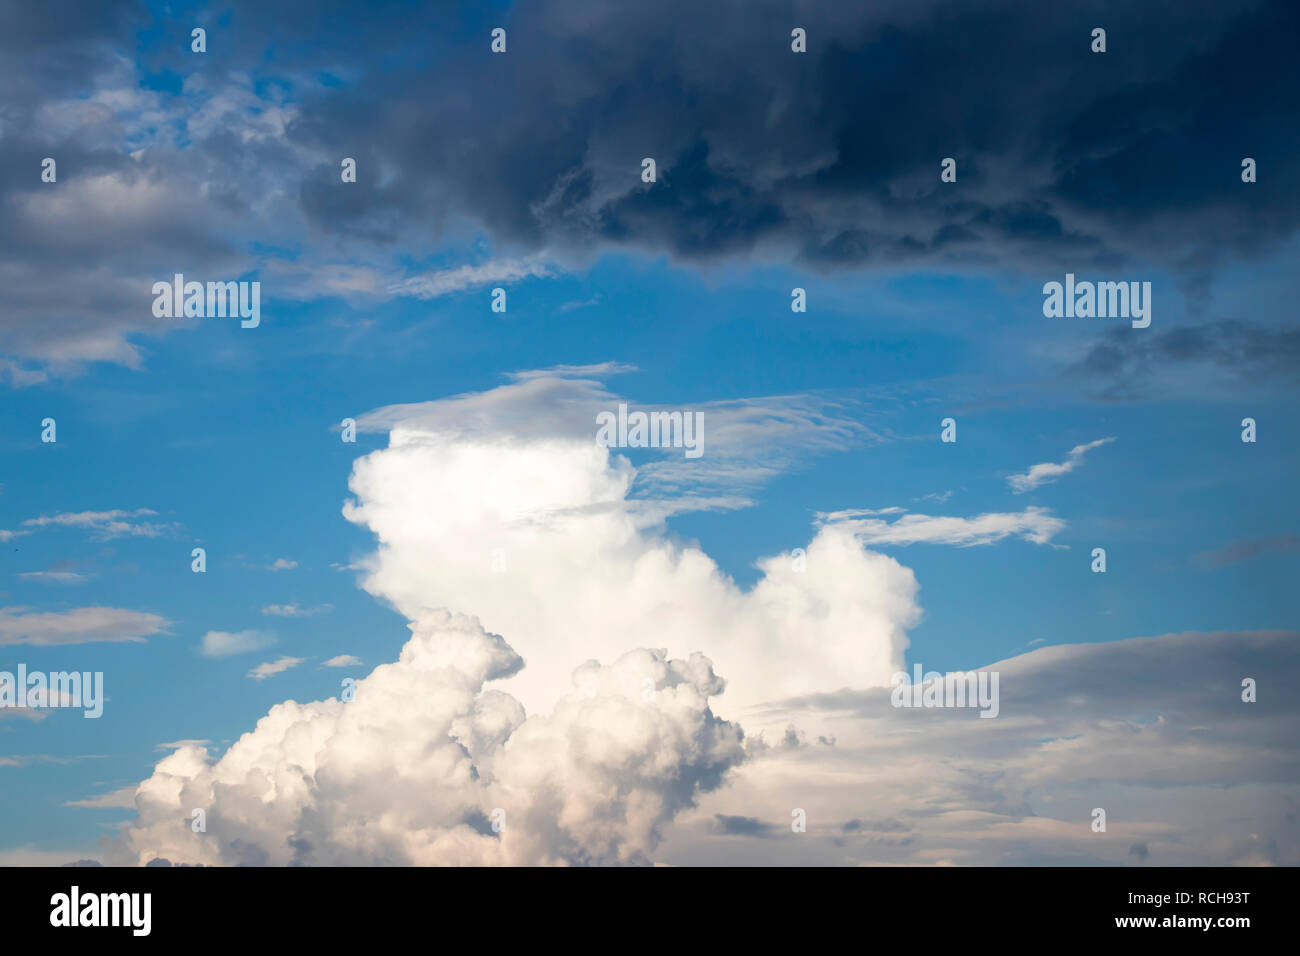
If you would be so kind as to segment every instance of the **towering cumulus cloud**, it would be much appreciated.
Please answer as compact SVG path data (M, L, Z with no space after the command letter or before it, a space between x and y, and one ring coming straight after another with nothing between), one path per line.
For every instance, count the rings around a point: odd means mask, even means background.
M802 562L785 553L760 561L761 579L749 592L739 589L702 550L665 535L661 520L671 511L702 506L693 491L732 492L800 442L811 448L840 425L777 400L736 406L701 405L707 453L695 461L670 448L638 472L620 452L595 444L595 415L619 400L573 369L569 374L529 375L488 393L380 410L360 420L359 426L390 430L390 445L356 462L346 517L373 530L380 547L365 563L364 587L411 619L429 608L448 607L477 614L489 630L505 634L529 665L510 685L530 708L551 703L574 665L590 657L608 661L631 646L666 647L676 655L702 650L728 679L727 710L821 688L884 686L902 661L907 629L918 617L915 576L892 558L864 549L847 523L823 525L812 540L790 542L807 552Z
M844 526L824 525L806 547L807 574L787 554L762 561L762 580L750 591L741 590L698 548L672 541L661 526L665 515L690 504L693 488L737 488L756 473L748 455L764 454L764 433L797 422L808 435L840 426L787 405L705 407L705 428L714 427L712 472L661 470L653 485L675 489L671 501L632 495L638 472L623 456L594 442L595 412L611 399L598 384L573 371L520 377L493 392L374 412L360 424L391 431L389 445L356 461L345 515L375 532L380 547L365 563L364 586L408 616L412 633L397 662L383 665L357 683L353 700L279 704L215 762L199 746L184 746L163 760L136 793L138 818L109 853L116 861L278 864L648 863L665 824L722 780L744 755L740 725L715 715L710 701L725 688L711 661L733 682L724 700L733 709L781 696L850 686L883 686L902 659L906 627L917 617L914 577L891 558L865 551ZM194 809L205 810L206 831L192 832Z

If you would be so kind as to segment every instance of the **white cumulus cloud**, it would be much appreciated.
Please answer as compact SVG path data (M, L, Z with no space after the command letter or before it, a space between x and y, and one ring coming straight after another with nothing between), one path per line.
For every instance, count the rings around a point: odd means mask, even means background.
M759 560L761 576L753 588L740 588L697 545L675 539L662 524L675 507L635 495L637 469L621 453L596 444L594 413L613 399L575 369L523 375L489 393L379 411L358 419L362 427L390 429L389 445L356 461L344 514L376 535L377 551L359 561L363 586L408 618L413 635L396 662L379 666L355 685L353 699L279 704L223 755L211 758L203 746L179 746L138 789L139 818L113 850L123 862L294 863L648 863L668 822L720 782L745 756L736 715L759 701L844 686L884 686L902 661L907 630L919 617L913 573L890 557L868 551L847 526L823 525L788 551ZM856 430L801 399L710 406L719 426L710 441L726 465L699 483L684 469L672 482L728 490L753 483L765 467L792 467L799 454L767 455L774 444L829 450ZM175 826L194 807L209 807L206 835Z

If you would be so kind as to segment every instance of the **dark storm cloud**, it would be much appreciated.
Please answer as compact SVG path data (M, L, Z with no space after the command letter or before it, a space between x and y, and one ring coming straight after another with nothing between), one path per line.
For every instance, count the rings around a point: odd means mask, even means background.
M1070 370L1071 375L1086 381L1091 392L1100 399L1117 401L1144 397L1170 378L1183 374L1213 373L1231 384L1256 384L1275 379L1287 385L1300 380L1300 329L1278 328L1236 320L1221 320L1154 331L1140 338L1125 334L1126 329L1113 328L1100 338Z
M1149 258L1163 265L1203 268L1223 253L1251 254L1294 231L1300 204L1294 181L1300 135L1290 116L1298 85L1291 65L1300 12L1289 3L1094 5L895 3L848 9L759 2L738 8L673 2L645 6L593 2L580 5L526 4L499 18L510 34L507 54L491 55L486 30L446 61L369 74L353 89L332 91L311 103L291 134L334 152L356 142L385 180L349 195L313 184L302 190L304 211L323 228L373 232L383 220L397 237L403 219L425 223L453 212L471 217L502 241L555 250L631 246L698 261L762 250L828 269L894 262L1063 262L1080 267ZM1240 181L1240 161L1247 154L1260 162L1261 181L1248 187ZM958 160L958 184L939 183L939 161L949 155ZM1108 53L1089 52L1091 27L1108 29ZM791 27L808 30L808 54L790 52ZM641 184L640 161L655 157L660 181Z
M1181 270L1187 283L1202 281L1223 258L1261 254L1294 233L1300 210L1293 40L1300 31L1300 7L1284 2L1047 5L1027 0L981 4L911 0L864 4L536 1L501 10L452 3L236 2L223 6L0 2L0 354L49 364L141 360L130 333L176 327L149 314L149 283L176 270L226 280L268 263L269 249L290 250L300 289L272 288L266 294L320 295L322 264L341 259L375 269L374 295L394 286L394 262L419 263L464 222L486 234L495 255L543 253L560 263L582 262L606 249L629 249L695 264L750 256L829 271L875 267L974 267L1051 273L1131 263ZM1100 374L1123 380L1135 358L1098 349L1088 359ZM340 157L358 160L358 182L339 189ZM58 158L58 187L38 181L42 156ZM189 52L190 28L208 29L208 53ZM44 374L0 357L0 377ZM1240 159L1259 161L1259 183L1240 183ZM489 30L508 29L508 53L490 53ZM1092 27L1108 29L1108 53L1089 52ZM957 159L958 183L940 183L939 162ZM807 30L808 53L791 53L790 30ZM642 158L657 160L658 182L641 183Z
M136 365L140 354L126 336L135 331L161 331L167 324L151 315L151 283L175 271L237 270L244 261L223 231L247 213L221 212L234 177L225 161L200 154L187 156L166 148L142 149L132 156L133 139L175 121L155 92L142 88L131 58L140 32L150 23L144 5L130 2L30 4L0 0L0 283L0 351L19 360L0 358L0 380L22 384L44 378L42 366L23 365L23 359L57 367L95 359ZM57 182L42 182L42 160L48 156L57 162Z

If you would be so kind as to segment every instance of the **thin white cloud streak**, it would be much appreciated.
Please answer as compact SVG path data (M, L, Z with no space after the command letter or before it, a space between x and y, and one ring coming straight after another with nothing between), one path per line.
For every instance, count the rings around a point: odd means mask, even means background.
M204 748L213 742L206 739L183 739L178 741L164 742L156 745L154 749L159 750L174 750L186 746L191 746Z
M307 617L327 613L332 610L332 605L326 604L313 607L302 607L292 604L278 604L268 605L261 608L260 613L264 615L287 617Z
M1048 508L1030 507L1021 512L987 513L972 517L938 516L910 513L901 508L895 507L879 510L853 510L819 514L818 518L825 526L846 528L865 545L904 546L919 543L938 544L965 547L989 545L1013 536L1038 544L1047 544L1066 527L1066 521L1052 515ZM865 517L878 515L897 516L892 522L881 517Z
M802 467L809 458L883 440L882 436L850 415L850 407L807 394L678 404L641 403L609 391L599 379L635 370L619 362L584 366L566 366L512 373L507 384L485 392L468 393L428 402L388 406L355 417L359 432L390 432L392 442L402 442L408 434L430 435L440 441L481 441L494 443L509 439L533 442L547 439L594 443L597 430L596 415L616 411L623 402L632 410L693 412L702 415L703 456L686 460L682 448L613 450L620 459L630 452L650 458L636 468L634 496L657 517L708 507L746 507L755 488L777 475Z
M1033 465L1023 474L1010 475L1007 480L1016 495L1035 489L1043 484L1052 482L1060 477L1073 471L1081 464L1086 453L1096 448L1115 441L1115 437L1109 437L1079 445L1071 449L1065 461L1058 463L1041 463Z
M135 804L134 798L138 785L134 784L110 792L78 800L68 801L62 805L69 807L92 808L134 808Z
M463 292L492 283L515 283L527 278L543 278L552 276L551 269L538 260L494 260L480 265L464 265L451 269L432 272L405 278L391 283L386 290L390 295L414 297L425 300Z
M75 528L89 531L93 538L100 540L132 536L157 537L172 530L174 526L166 523L138 522L132 519L157 515L156 511L146 508L131 510L117 509L97 512L91 511L50 515L25 520L22 526L30 528L59 527Z
M64 571L21 572L17 575L20 579L40 582L69 584L82 583L89 579L90 575L76 572Z
M252 679L261 680L280 674L303 663L306 659L288 656L282 656L274 661L262 663L250 670L246 676Z

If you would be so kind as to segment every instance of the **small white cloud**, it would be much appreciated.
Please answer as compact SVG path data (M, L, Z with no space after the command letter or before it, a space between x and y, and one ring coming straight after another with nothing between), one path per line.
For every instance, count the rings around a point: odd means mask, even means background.
M239 632L229 632L209 631L202 637L199 652L203 656L213 658L225 657L257 650L267 647L275 642L275 636L269 633L255 630L247 630Z
M304 608L291 603L289 604L274 604L263 607L260 613L267 615L286 617L305 617L329 612L333 608L329 603L309 608Z
M924 495L919 498L915 499L920 501L931 500L941 503L946 502L953 494L952 490L947 490L941 493L931 493Z
M261 680L288 670L304 662L305 658L299 658L284 656L274 661L261 664L249 671L246 676L253 679Z
M586 300L574 300L566 302L560 306L558 311L562 313L568 313L575 310L595 306L601 304L602 300L602 296L598 293Z
M1068 474L1081 464L1084 456L1088 451L1114 441L1114 437L1109 437L1076 446L1069 452L1066 461L1058 463L1042 463L1033 465L1026 473L1009 476L1007 480L1014 493L1019 494L1033 489L1043 484L1051 482L1063 475Z
M363 663L361 659L353 655L347 654L343 654L331 658L322 664L323 667L346 667L359 665Z
M272 571L292 570L298 566L298 562L290 559L283 558L279 558L267 568Z
M149 636L167 631L172 622L156 614L109 607L87 607L58 612L31 612L25 607L0 607L0 645L25 644L36 646L50 646L97 642L142 642Z

